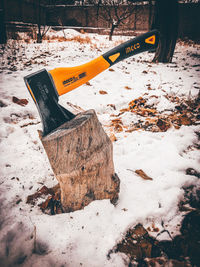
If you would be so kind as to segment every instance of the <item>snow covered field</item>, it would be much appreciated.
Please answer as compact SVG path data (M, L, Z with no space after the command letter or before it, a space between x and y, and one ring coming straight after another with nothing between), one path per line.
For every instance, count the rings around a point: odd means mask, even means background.
M130 38L114 36L112 43L108 41L108 36L99 36L95 34L81 34L71 30L66 30L67 42L45 41L41 44L9 41L7 47L1 49L0 94L0 208L0 266L66 266L75 267L80 266L93 267L112 266L116 267L127 266L127 257L122 253L111 254L111 259L107 257L109 251L121 240L128 229L140 223L149 230L149 234L155 237L165 228L173 236L178 235L181 222L186 212L180 212L178 205L184 195L183 187L195 184L199 188L200 182L196 176L186 175L186 170L191 167L200 173L200 155L196 145L198 142L199 120L184 113L184 117L177 112L188 108L186 104L196 98L200 88L199 65L200 45L178 43L172 64L151 63L153 53L143 53L115 65L111 70L107 70L86 84L60 98L60 103L69 109L68 102L85 109L95 109L99 119L108 135L113 139L115 169L121 181L118 205L114 206L108 200L94 201L82 210L71 213L51 216L42 212L37 205L26 204L27 196L34 193L44 185L50 187L57 184L44 150L40 142L37 131L42 129L38 112L24 84L23 77L43 68L50 70L56 67L75 66L86 62L102 54L121 42ZM134 172L141 169L153 180L145 180ZM158 236L158 240L171 239L166 231ZM162 126L156 123L160 119ZM153 226L157 228L156 232L152 230ZM174 116L169 120L167 116Z

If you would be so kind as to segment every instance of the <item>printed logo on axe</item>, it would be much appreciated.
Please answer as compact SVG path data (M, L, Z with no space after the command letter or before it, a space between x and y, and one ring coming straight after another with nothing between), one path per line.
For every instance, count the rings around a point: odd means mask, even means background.
M86 77L87 73L86 75L86 72L82 72L84 73L80 73L79 75L71 77L64 81L63 80L63 84L65 87L68 86L73 83L85 77Z

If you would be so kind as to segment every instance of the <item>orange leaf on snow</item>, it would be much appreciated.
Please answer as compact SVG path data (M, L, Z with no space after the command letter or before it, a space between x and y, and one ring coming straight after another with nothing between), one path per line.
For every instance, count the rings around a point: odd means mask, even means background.
M124 132L130 133L134 131L140 130L142 128L138 128L134 126L134 127L128 129Z
M157 118L153 118L147 117L146 120L149 124L155 124L157 122ZM146 122L145 123L146 125Z
M124 131L123 130L122 126L119 124L115 124L115 129L114 127L115 131L120 132Z
M103 95L108 94L106 91L102 90L100 90L99 93Z
M127 108L122 108L124 109L120 109L120 112L125 113L123 112L128 112L130 110Z
M92 86L90 82L89 81L85 83L86 85L91 86Z
M154 115L157 111L155 109L141 108L140 108L137 113L142 116Z
M136 107L137 106L143 105L143 107L146 102L146 100L141 97L140 97L136 99L135 99L130 102L129 103L129 108L132 109Z
M146 174L143 170L139 169L140 170L136 170L135 173L145 180L154 180Z
M121 120L121 118L119 118L111 120L113 124L118 123L123 124Z
M113 142L117 141L117 139L115 135L113 134L115 133L110 133L109 136L110 140Z
M130 90L133 89L128 86L123 87L128 90Z

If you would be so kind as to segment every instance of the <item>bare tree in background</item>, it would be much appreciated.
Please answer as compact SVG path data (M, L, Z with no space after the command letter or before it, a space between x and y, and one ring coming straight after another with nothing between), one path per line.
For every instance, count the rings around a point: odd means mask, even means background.
M99 17L104 20L108 22L110 26L110 29L109 40L112 40L112 37L115 29L121 24L125 24L125 22L133 13L135 9L135 5L132 3L127 3L127 1L121 0L90 0L89 3L97 7L97 17Z
M46 26L44 22L42 24L41 14L42 10L41 9L41 0L38 0L37 2L38 12L37 27L38 25L37 41L37 43L42 43L42 41L48 30L49 30L50 26Z
M156 0L155 2L154 19L153 17L152 29L158 29L160 32L160 39L159 44L156 50L155 56L153 60L155 62L160 62L167 63L172 61L172 59L174 52L178 35L178 21L179 23L178 14L178 0Z

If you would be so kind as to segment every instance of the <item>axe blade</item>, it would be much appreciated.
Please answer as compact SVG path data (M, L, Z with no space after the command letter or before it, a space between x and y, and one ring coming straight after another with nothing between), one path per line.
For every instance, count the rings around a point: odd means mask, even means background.
M43 137L47 135L56 129L64 123L74 118L75 115L60 105L58 103L58 96L57 91L54 87L54 85L49 73L44 69L24 77L25 82L28 89L36 105L40 115L42 121L43 129Z

